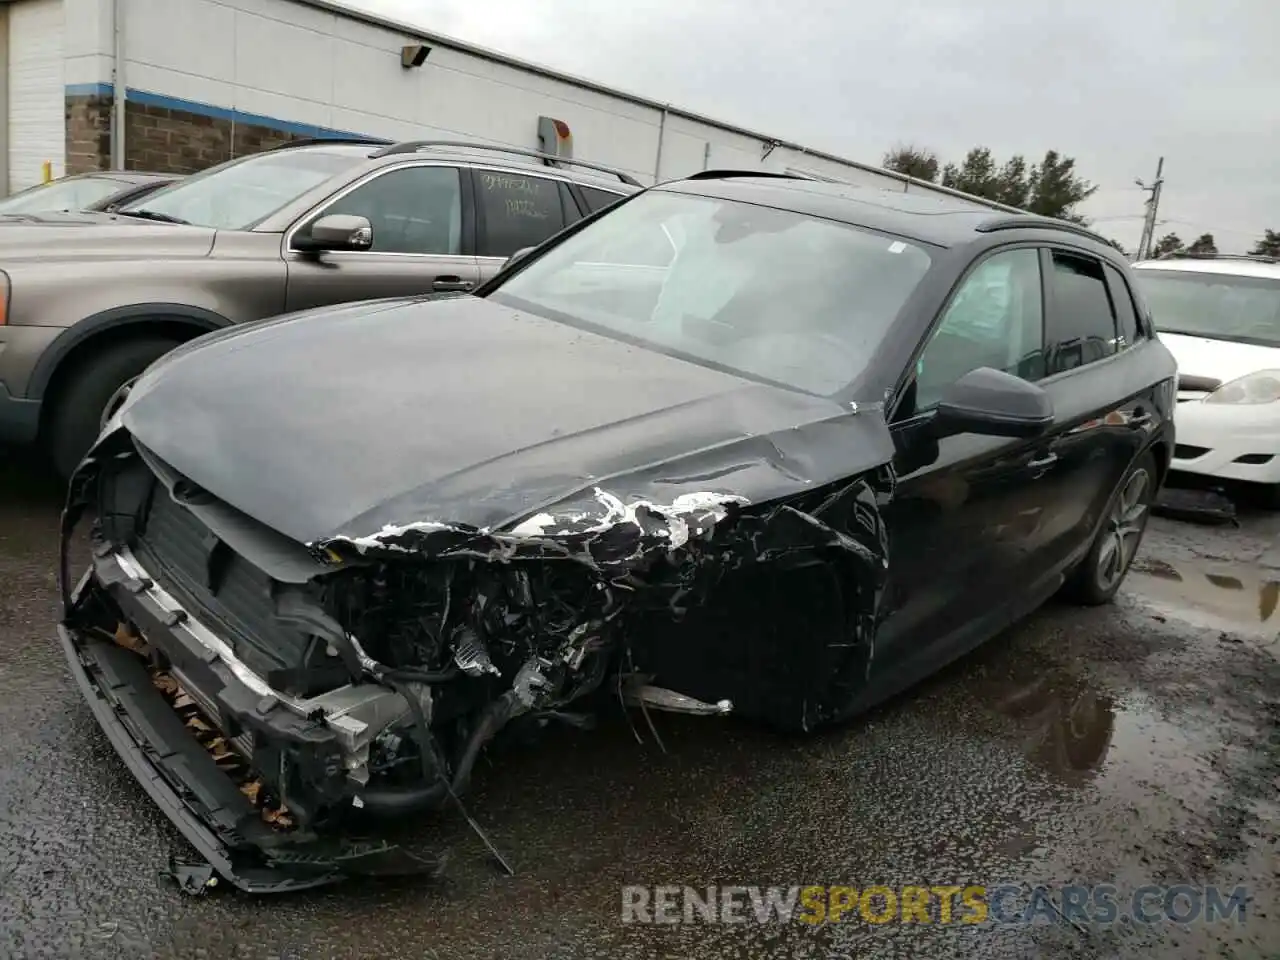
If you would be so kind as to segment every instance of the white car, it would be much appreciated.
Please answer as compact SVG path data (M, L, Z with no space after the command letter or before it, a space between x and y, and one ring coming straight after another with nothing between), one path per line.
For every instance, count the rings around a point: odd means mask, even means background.
M1134 275L1149 308L1155 329L1178 363L1179 373L1175 420L1177 444L1171 468L1190 473L1266 486L1272 502L1280 506L1280 260L1265 257L1216 255L1153 260L1134 264Z

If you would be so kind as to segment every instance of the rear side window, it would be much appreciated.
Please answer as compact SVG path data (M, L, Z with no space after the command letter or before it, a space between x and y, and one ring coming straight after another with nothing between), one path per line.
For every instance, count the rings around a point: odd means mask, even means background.
M1104 271L1108 280L1117 317L1119 334L1123 339L1124 345L1133 345L1144 336L1137 315L1131 291L1121 272L1109 264L1104 264Z
M1047 376L1103 359L1116 353L1117 325L1101 262L1091 257L1056 251L1051 251L1052 268L1048 279L1052 292L1052 307L1047 326Z
M478 211L482 228L478 252L479 256L506 257L523 248L538 245L565 227L566 221L558 181L522 174L477 170L475 174Z
M608 191L579 185L579 188L588 208L589 212L593 213L610 205L622 199L622 195Z

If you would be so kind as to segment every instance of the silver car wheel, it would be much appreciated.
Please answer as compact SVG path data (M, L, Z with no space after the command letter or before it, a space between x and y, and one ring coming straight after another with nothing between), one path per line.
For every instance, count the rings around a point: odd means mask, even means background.
M99 426L100 431L104 429L111 418L124 402L137 379L136 376L122 384L111 396L101 412Z
M1150 507L1151 475L1144 469L1138 469L1128 477L1119 495L1115 500L1103 534L1104 538L1098 556L1097 570L1098 584L1104 590L1109 590L1121 580L1130 566L1138 547Z

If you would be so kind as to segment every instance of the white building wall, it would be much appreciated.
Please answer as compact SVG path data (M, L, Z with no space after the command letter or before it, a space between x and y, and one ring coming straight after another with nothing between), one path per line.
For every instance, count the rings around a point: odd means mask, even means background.
M65 165L64 105L64 0L19 0L9 5L7 49L8 76L6 113L8 190L12 192L41 183L46 162L50 164L52 177L61 176Z
M770 147L770 139L700 118L662 107L462 48L425 35L370 23L309 3L290 0L114 0L124 12L125 85L139 96L171 98L242 116L244 122L281 121L286 129L299 127L409 139L474 139L496 144L537 148L536 121L541 114L565 121L572 129L575 157L620 167L645 183L685 175L708 167L803 171L858 184L901 190L908 188L904 180L856 163L785 146ZM109 84L112 52L111 0L64 0L85 13L69 23L67 83L72 85ZM402 44L424 41L433 49L423 67L405 70L399 63Z

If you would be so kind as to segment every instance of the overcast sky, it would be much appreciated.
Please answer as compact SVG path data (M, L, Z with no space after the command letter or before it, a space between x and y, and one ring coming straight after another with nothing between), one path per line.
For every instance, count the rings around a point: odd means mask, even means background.
M945 159L961 159L971 145L988 145L1000 158L1019 152L1034 160L1051 148L1076 158L1078 171L1100 188L1083 210L1100 232L1136 247L1144 196L1133 179L1151 180L1159 155L1166 158L1159 233L1176 232L1186 241L1212 231L1221 250L1245 251L1266 227L1280 229L1280 8L1278 0L1084 0L1040 6L1014 0L793 0L789 5L729 0L635 0L622 4L570 0L345 0L354 6L737 124L875 165L895 142L928 146Z

